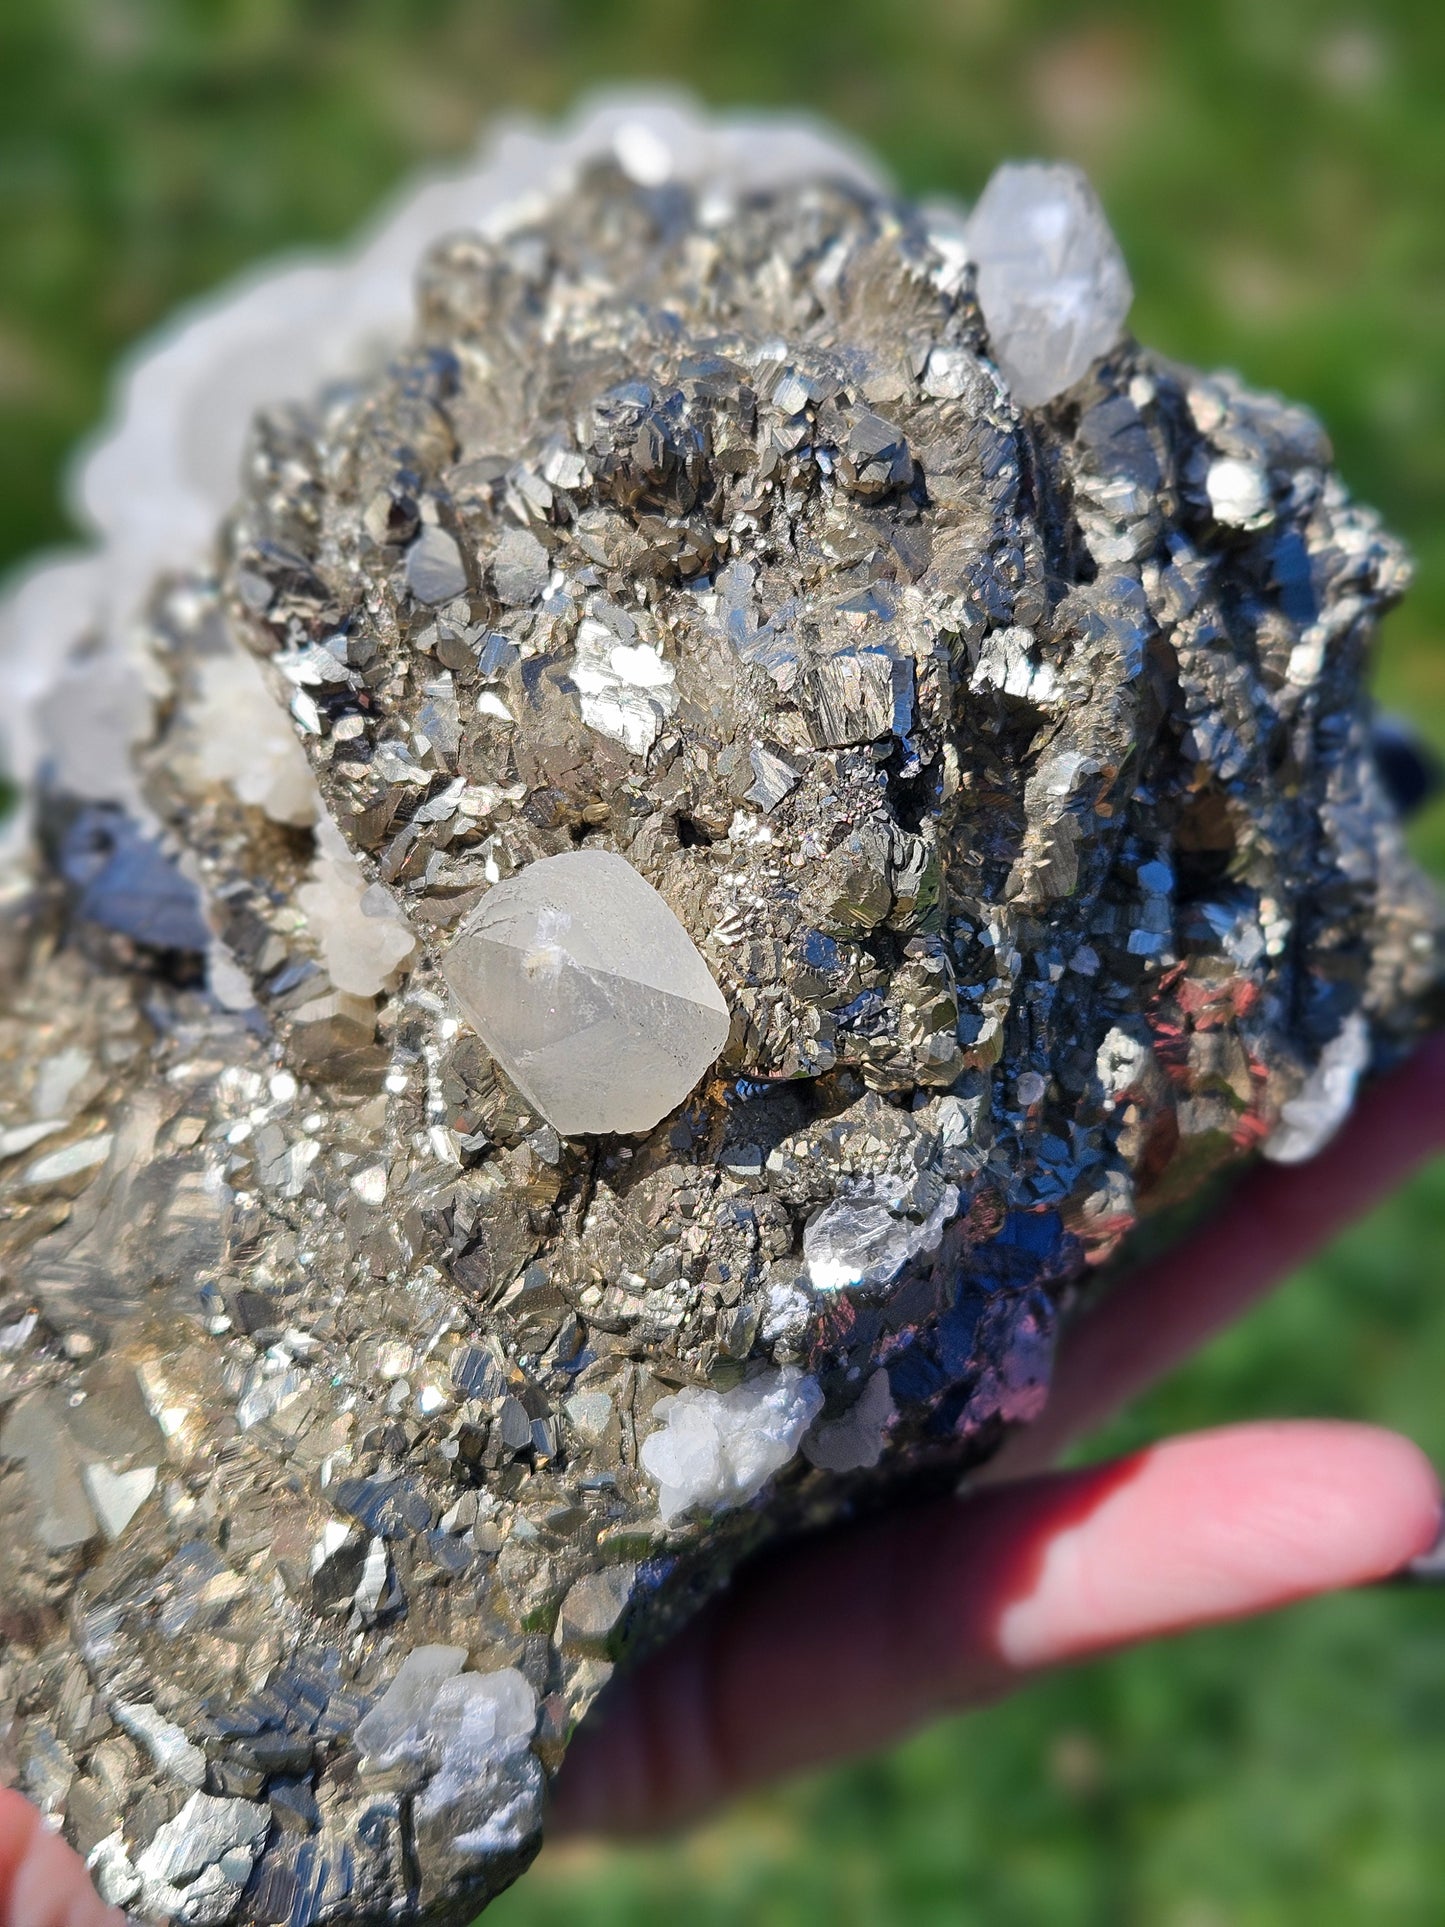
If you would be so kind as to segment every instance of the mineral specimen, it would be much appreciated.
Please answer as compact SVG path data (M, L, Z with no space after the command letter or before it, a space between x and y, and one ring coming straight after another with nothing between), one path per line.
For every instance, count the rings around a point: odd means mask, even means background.
M545 1778L616 1663L659 1639L764 1541L965 1473L1044 1400L1058 1322L1135 1226L1249 1155L1308 1157L1342 1121L1359 1078L1410 1047L1440 978L1437 908L1406 857L1361 681L1378 615L1405 586L1402 552L1335 478L1323 432L1304 411L1160 359L1123 332L1130 285L1093 193L1068 169L1006 167L968 218L912 210L818 138L612 109L555 148L514 137L495 173L427 192L354 262L264 281L157 353L82 484L105 546L33 579L10 604L13 749L27 789L4 882L0 1209L0 1766L85 1853L103 1894L146 1922L466 1921L536 1850ZM235 481L221 457L256 402L262 411ZM402 263L429 241L404 339Z

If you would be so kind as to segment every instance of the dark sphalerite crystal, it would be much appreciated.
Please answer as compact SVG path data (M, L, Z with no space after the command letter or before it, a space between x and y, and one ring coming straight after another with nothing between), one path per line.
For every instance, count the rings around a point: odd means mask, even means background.
M1164 361L1118 333L1129 285L1090 194L1060 170L1015 170L989 205L1015 238L1036 196L1064 198L1067 341L1036 257L994 257L906 206L823 180L714 207L602 165L502 239L455 238L423 264L416 337L381 374L260 422L220 571L158 590L147 635L156 724L138 751L136 815L50 791L6 901L0 1152L0 1769L65 1826L107 1894L145 1921L466 1920L536 1850L544 1778L618 1659L656 1639L756 1546L977 1462L1043 1403L1058 1318L1139 1220L1244 1156L1307 1157L1344 1118L1359 1076L1408 1049L1439 976L1437 906L1405 855L1361 680L1377 618L1406 581L1401 550L1341 489L1321 430L1304 411ZM289 710L320 793L267 814L225 731L242 645L262 662L279 723ZM576 1134L612 1100L662 1120L630 1136ZM1020 409L997 365L1043 394L1056 351L1073 384Z

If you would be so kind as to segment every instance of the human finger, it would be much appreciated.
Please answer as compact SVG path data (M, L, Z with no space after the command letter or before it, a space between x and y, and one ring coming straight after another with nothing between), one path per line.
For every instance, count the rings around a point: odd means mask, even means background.
M37 1810L12 1789L0 1788L0 1927L123 1927L122 1915L99 1900L83 1861L60 1837L46 1826Z
M1167 1442L1122 1461L915 1505L764 1558L672 1643L622 1681L577 1739L559 1780L556 1822L566 1830L646 1832L691 1818L751 1784L881 1745L941 1711L997 1696L1036 1672L1135 1641L1274 1608L1310 1594L1371 1581L1398 1569L1432 1542L1439 1520L1439 1486L1417 1447L1394 1435L1354 1424L1302 1422L1238 1427Z

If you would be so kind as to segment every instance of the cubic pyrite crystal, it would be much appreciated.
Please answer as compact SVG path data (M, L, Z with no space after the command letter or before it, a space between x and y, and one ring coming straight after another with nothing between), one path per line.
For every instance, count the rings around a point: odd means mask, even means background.
M1360 1077L1409 1048L1439 981L1439 925L1378 770L1362 676L1377 618L1406 582L1401 550L1344 491L1307 413L1152 355L1123 332L1129 281L1091 191L1065 169L1005 169L968 221L901 205L820 143L613 114L567 144L570 178L513 206L430 188L417 222L458 228L422 261L415 332L368 366L360 346L395 309L399 228L351 265L256 286L132 386L185 450L165 484L124 468L129 424L86 472L86 500L107 503L109 546L25 589L9 671L31 791L6 882L0 1130L0 1766L86 1854L102 1892L141 1921L464 1921L536 1851L545 1779L616 1662L656 1641L764 1541L963 1473L1043 1403L1058 1321L1135 1225L1251 1153L1306 1158L1339 1126ZM275 400L300 366L318 393L260 415L212 565L156 546L205 526L192 452L213 463L235 394ZM75 651L57 610L100 611Z

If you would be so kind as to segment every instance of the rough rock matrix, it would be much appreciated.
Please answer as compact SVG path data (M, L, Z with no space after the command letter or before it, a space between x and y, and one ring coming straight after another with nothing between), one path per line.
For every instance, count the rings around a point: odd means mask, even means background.
M382 367L259 419L218 561L160 583L117 683L144 696L84 757L86 658L48 700L52 741L0 921L8 989L0 1039L0 1765L87 1855L103 1893L143 1922L466 1921L536 1851L545 1778L617 1661L660 1637L766 1539L881 1501L904 1480L957 1477L1042 1406L1059 1317L1137 1223L1248 1154L1308 1157L1344 1118L1360 1076L1409 1048L1439 975L1436 905L1409 863L1377 765L1362 677L1377 617L1405 584L1402 552L1334 477L1324 433L1304 411L1161 360L1124 333L1129 278L1091 190L1068 169L1004 169L971 221L921 213L826 168L766 192L689 185L645 128L532 212L434 246L420 268L415 335Z

